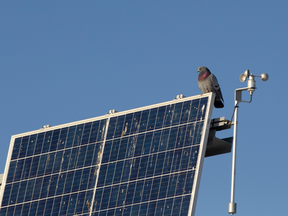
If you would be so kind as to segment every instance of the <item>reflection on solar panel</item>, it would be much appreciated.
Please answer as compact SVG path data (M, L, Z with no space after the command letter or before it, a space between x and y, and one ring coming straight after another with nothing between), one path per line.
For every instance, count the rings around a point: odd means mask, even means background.
M1 207L0 215L93 215L98 216L123 215L127 216L144 215L194 215L199 182L209 129L209 124L213 105L214 95L210 93L202 96L189 97L132 110L106 115L99 117L12 136L3 182L0 199Z

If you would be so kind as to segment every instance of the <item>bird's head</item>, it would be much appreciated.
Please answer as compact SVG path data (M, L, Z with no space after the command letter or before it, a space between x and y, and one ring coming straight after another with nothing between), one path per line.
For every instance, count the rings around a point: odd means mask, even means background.
M209 69L208 68L204 66L201 66L199 67L197 72L201 73L202 71L203 73L208 72L210 74L211 73Z

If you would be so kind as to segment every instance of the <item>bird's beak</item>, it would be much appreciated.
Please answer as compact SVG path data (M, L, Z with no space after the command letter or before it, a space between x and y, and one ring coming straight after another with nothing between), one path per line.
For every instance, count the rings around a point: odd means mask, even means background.
M199 71L196 72L199 73Z

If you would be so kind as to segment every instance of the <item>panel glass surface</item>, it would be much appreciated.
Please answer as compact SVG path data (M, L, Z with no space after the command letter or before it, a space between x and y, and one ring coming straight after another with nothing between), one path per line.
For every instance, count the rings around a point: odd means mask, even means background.
M0 216L13 215L123 215L187 215L189 208L196 169L199 153L200 144L208 103L208 97L174 102L169 104L124 114L108 115L103 119L45 131L45 130L29 135L15 138L5 185L1 207Z
M99 120L50 131L37 133L27 136L16 138L14 142L10 165L7 176L0 215L69 215L89 213L90 208L93 196L93 191L95 186L97 166L99 167L99 160L103 144L107 119Z

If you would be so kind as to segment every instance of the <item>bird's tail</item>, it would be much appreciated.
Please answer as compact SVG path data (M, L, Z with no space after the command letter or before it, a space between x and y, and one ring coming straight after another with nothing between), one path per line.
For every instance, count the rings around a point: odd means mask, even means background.
M223 102L220 100L222 99L216 98L214 102L215 109L216 108L223 108L224 106Z

